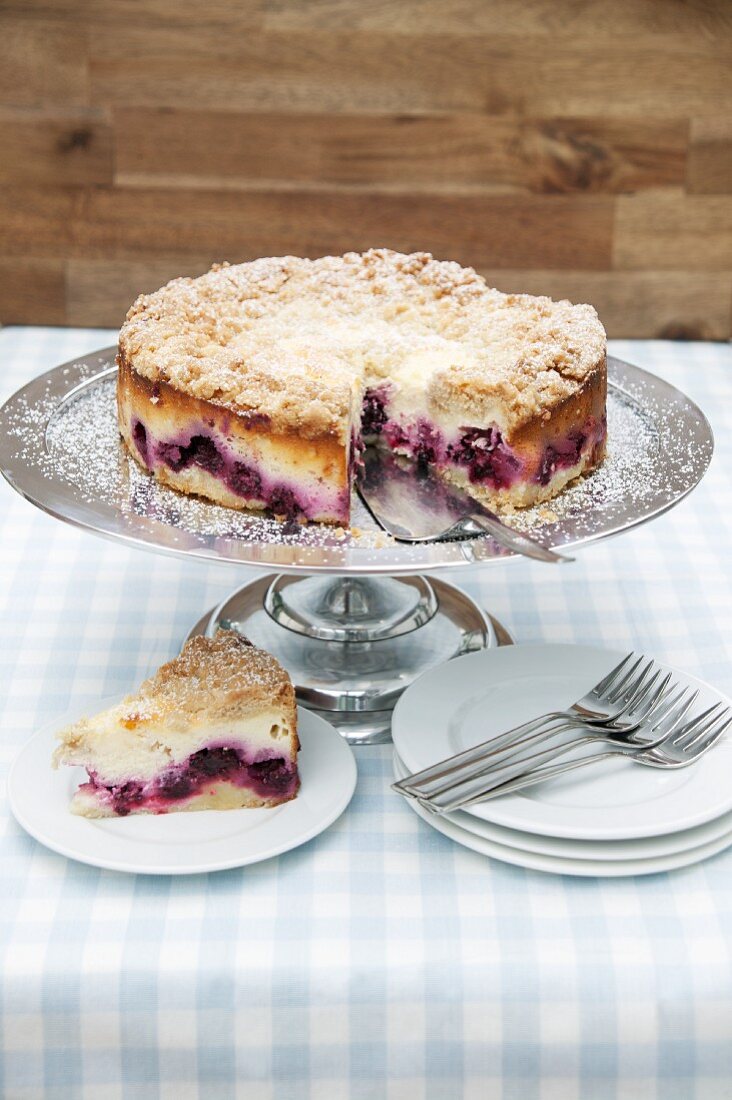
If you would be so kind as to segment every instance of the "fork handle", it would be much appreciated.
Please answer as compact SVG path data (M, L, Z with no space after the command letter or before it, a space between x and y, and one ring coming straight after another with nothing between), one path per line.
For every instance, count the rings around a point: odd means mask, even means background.
M555 746L529 756L507 762L495 768L490 767L473 774L455 788L450 788L447 799L441 802L430 794L424 796L424 801L429 803L433 810L440 813L450 812L473 801L485 797L486 793L505 785L524 776L533 775L536 767L540 767L544 762L558 758L580 747L597 742L597 735L593 734L571 740L560 746ZM475 784L483 780L479 791L475 793ZM460 787L468 788L461 793L455 793ZM502 779L500 773L506 773Z
M601 760L616 756L632 757L633 753L629 753L619 750L607 750L600 753L589 755L576 760L551 766L547 766L505 782L474 796L451 809L462 808L511 793L561 775ZM442 808L438 809L428 802L423 802L423 806L436 813L446 812Z
M532 750L536 742L555 742L557 738L574 730L591 732L602 738L604 727L589 727L578 718L557 712L550 720L534 731L512 739L510 743L486 752L471 762L458 768L453 768L440 779L415 785L409 783L409 777L404 782L404 789L433 800L485 774L501 771L513 764L518 764L527 759L526 754L532 751L536 753L538 746ZM566 745L581 744L592 737L579 733Z
M498 544L520 555L539 561L553 563L564 563L571 562L575 559L544 547L536 540L522 533L517 532L489 513L477 510L470 513L469 519L480 528L492 536Z
M393 785L393 789L416 794L419 787L443 778L456 772L488 755L493 755L500 750L518 743L519 737L566 718L568 713L559 711L548 713L516 726L497 737L492 738L406 777Z

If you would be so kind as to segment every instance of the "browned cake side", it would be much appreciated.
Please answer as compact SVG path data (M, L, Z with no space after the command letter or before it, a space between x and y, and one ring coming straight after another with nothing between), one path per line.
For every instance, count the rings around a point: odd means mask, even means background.
M331 430L316 436L304 439L294 431L273 432L267 415L240 411L185 393L165 381L153 382L135 372L121 351L118 355L117 403L120 432L134 460L164 483L177 490L202 497L231 508L261 510L268 508L276 515L288 517L294 514L288 482L295 476L299 494L309 505L308 518L323 522L339 523L348 514L350 441L345 446ZM201 435L212 442L216 455L207 448L199 458L179 468L180 456L176 460L175 447L190 447L190 440ZM172 465L161 458L161 444L172 459Z

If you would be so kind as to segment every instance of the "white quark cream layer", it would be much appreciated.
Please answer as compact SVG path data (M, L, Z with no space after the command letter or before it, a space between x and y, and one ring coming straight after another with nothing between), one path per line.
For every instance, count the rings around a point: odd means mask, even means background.
M235 721L218 724L188 722L182 717L178 724L172 716L167 717L164 725L157 724L154 715L143 715L128 703L121 703L90 720L83 720L74 727L73 743L68 741L56 750L53 763L76 764L94 772L101 784L112 785L132 779L149 780L168 765L181 763L194 753L210 745L223 746L244 744L253 756L262 751L280 750L289 760L291 731L287 715L275 708L258 710Z
M481 423L474 422L476 418L471 420L466 410L454 407L446 409L437 405L432 396L434 380L441 374L453 367L475 365L476 357L465 346L445 340L441 342L442 346L418 350L407 354L401 363L390 370L390 382L386 391L386 411L389 418L402 422L427 421L440 429L447 441L457 437L467 427L497 427L502 430L502 410L497 401L486 408Z

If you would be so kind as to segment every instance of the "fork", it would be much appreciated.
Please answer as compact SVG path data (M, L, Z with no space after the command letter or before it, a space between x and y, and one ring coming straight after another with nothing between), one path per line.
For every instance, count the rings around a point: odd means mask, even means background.
M539 743L549 742L550 746L538 755L541 760L561 755L572 747L597 740L626 743L644 723L661 720L680 701L685 692L673 695L670 687L671 673L662 678L662 673L658 671L648 680L644 675L625 705L619 720L614 719L605 724L586 725L577 721L557 724L525 736L502 748L484 753L480 758L457 771L453 771L430 784L422 784L416 792L408 784L408 776L404 787L410 793L434 801L490 772L500 771L510 766L515 769L529 759L527 752L537 753ZM571 730L585 731L557 744L557 737Z
M475 796L482 797L486 791L527 774L548 761L553 760L584 746L606 740L627 753L648 750L663 742L681 724L699 695L684 687L675 692L668 690L662 695L643 699L633 717L638 717L650 736L643 741L633 742L627 732L597 729L581 737L573 739L563 744L522 756L512 755L510 759L500 761L497 767L490 764L445 789L418 795L420 801L436 812L449 812L460 807ZM476 783L482 780L479 789L476 792ZM671 679L668 673L664 683Z
M691 720L679 729L678 725L659 741L625 747L619 746L613 749L587 755L564 763L537 769L512 780L504 782L453 807L453 809L461 808L508 794L562 775L600 760L618 756L625 756L642 765L662 769L676 769L689 766L716 745L732 725L732 710L719 702ZM429 801L420 799L420 804L431 811L441 813L446 811L436 809Z
M398 791L417 794L420 789L468 766L485 757L521 743L526 735L538 730L540 735L546 726L557 725L555 734L578 725L591 727L620 721L645 683L653 668L653 661L630 652L612 670L582 697L565 710L549 712L438 763L406 777L392 786Z

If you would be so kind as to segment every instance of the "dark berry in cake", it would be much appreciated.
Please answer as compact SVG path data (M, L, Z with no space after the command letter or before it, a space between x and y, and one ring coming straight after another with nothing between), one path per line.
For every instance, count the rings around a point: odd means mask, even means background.
M361 434L365 436L380 434L387 419L383 394L376 390L370 389L364 394L361 427Z
M294 518L300 514L301 510L292 490L283 486L276 486L270 495L269 504L269 508L275 516L283 516L290 519Z
M262 485L260 476L253 468L242 462L236 462L228 475L227 481L230 489L244 498L255 499L262 498Z

